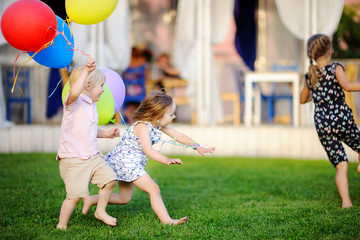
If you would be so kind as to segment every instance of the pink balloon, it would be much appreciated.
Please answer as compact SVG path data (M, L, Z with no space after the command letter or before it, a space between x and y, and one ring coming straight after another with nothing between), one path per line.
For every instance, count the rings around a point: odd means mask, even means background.
M104 68L102 69L101 69L105 75L106 79L105 83L109 88L113 96L115 104L115 111L114 113L118 112L123 104L125 97L125 93L126 93L125 89L125 85L121 77L118 73L113 70L105 68Z

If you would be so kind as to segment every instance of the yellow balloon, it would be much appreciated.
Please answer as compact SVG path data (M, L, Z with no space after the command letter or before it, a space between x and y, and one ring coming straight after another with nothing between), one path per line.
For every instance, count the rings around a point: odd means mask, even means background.
M102 87L104 88L104 92L101 94L99 102L96 103L97 107L98 119L98 125L104 125L110 122L114 115L115 108L115 104L113 96L109 88L106 84ZM67 82L63 88L62 95L62 99L63 105L65 100L65 99L70 90L69 82Z
M103 21L110 16L117 6L118 0L66 0L65 4L66 12L71 21L81 24L87 25L99 23L99 22Z

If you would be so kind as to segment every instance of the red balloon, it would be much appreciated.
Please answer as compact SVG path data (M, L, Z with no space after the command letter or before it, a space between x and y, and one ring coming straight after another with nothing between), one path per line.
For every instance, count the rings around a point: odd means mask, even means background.
M28 51L38 51L42 46L55 38L57 26L57 20L55 15L51 8L43 2L36 0L19 0L10 5L4 12L1 18L1 30L4 37L8 43L19 50Z

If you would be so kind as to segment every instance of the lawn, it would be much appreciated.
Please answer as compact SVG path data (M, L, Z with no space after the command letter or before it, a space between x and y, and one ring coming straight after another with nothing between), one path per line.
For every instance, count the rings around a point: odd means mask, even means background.
M189 217L188 223L177 226L163 226L151 209L148 195L136 189L132 201L127 205L112 205L107 208L108 213L118 219L118 227L109 227L93 217L95 207L91 208L87 216L81 214L82 203L78 204L71 218L67 232L55 229L61 204L65 196L65 189L58 170L58 163L55 159L55 154L30 153L32 154L0 154L0 215L0 239L360 239L360 176L356 173L356 163L349 164L349 176L350 192L355 207L341 210L341 203L334 181L335 170L328 161L318 161L229 157L180 157L184 163L180 166L176 165L166 166L150 160L147 166L147 171L160 186L165 204L173 218ZM91 193L97 193L96 187L90 186Z

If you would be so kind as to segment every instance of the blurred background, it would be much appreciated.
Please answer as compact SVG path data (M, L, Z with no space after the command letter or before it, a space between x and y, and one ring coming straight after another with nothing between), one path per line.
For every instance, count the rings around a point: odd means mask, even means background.
M360 27L360 0L150 0L118 0L116 9L106 20L96 24L84 25L71 22L70 27L74 37L74 44L76 48L70 67L58 69L44 66L32 60L21 66L30 57L26 54L22 54L15 60L20 51L9 45L1 34L0 39L0 64L1 68L0 101L0 127L3 135L10 135L11 128L30 126L56 127L60 126L62 114L61 92L69 71L74 66L85 63L87 59L85 52L96 59L97 67L111 69L121 75L126 87L125 101L120 111L126 123L131 123L131 114L145 94L155 90L164 89L174 96L177 107L175 123L205 129L210 126L217 128L235 129L242 134L246 131L262 129L262 132L249 134L255 136L260 136L269 131L302 131L298 128L310 129L310 137L314 133L311 104L300 106L294 102L294 87L302 87L304 74L307 70L308 64L305 53L306 40L314 33L327 33L333 40L334 60L341 62L346 68L350 65L351 81L359 81L357 71L360 64ZM299 76L298 82L270 82L254 83L251 87L252 98L247 100L252 103L246 114L245 82L248 73L265 73L270 76L275 72L292 72ZM53 10L56 15L66 20L65 0L42 0ZM360 109L358 92L348 96L348 104L352 106L357 122ZM14 65L19 71L18 83L14 93L10 93ZM15 1L9 0L1 0L0 7L0 14ZM233 154L256 155L258 150L247 150L243 152L228 150ZM120 116L115 114L113 121L120 126L124 126ZM11 145L6 144L1 139L2 151L10 151ZM132 78L140 79L136 85L125 82ZM301 152L301 148L290 155L296 157ZM309 157L323 157L322 152ZM55 142L51 148L56 150ZM11 101L14 97L20 101ZM270 133L269 139L275 137Z

